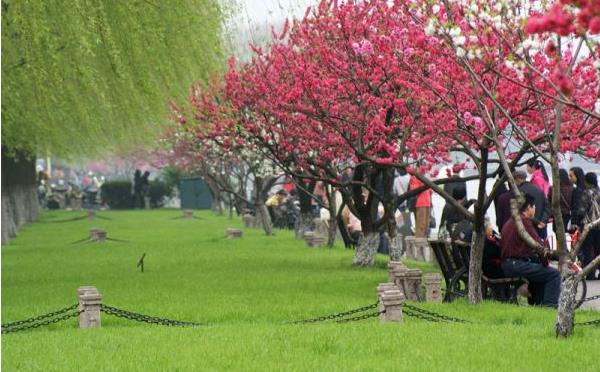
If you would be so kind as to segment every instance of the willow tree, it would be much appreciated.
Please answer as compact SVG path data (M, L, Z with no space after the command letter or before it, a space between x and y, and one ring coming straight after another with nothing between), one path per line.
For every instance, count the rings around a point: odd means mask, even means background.
M2 0L2 140L3 166L28 165L27 177L7 183L3 177L2 198L3 218L15 219L16 227L37 214L34 207L19 214L18 209L25 204L18 200L9 201L10 184L31 184L34 170L31 163L20 159L49 154L64 157L97 154L115 147L152 139L152 131L167 115L166 99L181 97L191 82L205 79L212 70L221 68L223 59L221 36L224 12L218 0L127 1L107 2L99 0L43 1L14 1ZM8 237L3 226L3 242Z

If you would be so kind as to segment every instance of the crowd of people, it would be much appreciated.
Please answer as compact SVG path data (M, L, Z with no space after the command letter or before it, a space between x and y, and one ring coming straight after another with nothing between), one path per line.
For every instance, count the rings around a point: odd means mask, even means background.
M92 207L98 204L100 189L105 180L104 176L94 174L92 171L85 172L76 170L71 168L55 168L50 176L42 167L38 166L37 171L37 194L40 207L51 209Z
M548 235L548 225L553 222L551 203L553 191L560 193L560 207L563 226L571 238L572 247L586 225L600 218L600 191L596 174L592 172L585 173L580 167L574 167L569 170L560 169L560 184L556 187L552 187L542 162L536 159L530 159L527 164L527 171L515 170L513 177L520 192L524 197L524 203L519 206L519 214L526 231L544 250L536 250L518 233L516 220L511 216L511 201L516 195L505 186L494 202L496 213L496 227L500 234L495 232L490 221L486 218L486 240L484 248L483 271L489 278L510 277L523 277L529 281L529 287L523 292L529 295L530 303L553 307L557 306L560 283L560 273L549 264L549 260L557 258L554 252L550 250ZM452 240L471 241L472 229L471 223L453 204L447 203L442 214L441 236ZM600 254L600 227L594 227L584 241L578 258L582 267L589 263ZM453 197L467 209L475 201L466 199L466 185L457 183L451 191ZM587 280L598 280L596 270L587 275ZM417 224L419 224L419 214L415 213Z

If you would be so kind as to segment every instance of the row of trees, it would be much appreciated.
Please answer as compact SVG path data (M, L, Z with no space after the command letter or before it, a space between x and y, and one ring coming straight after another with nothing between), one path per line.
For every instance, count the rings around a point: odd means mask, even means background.
M551 164L553 184L558 185L558 163L570 152L600 161L600 66L597 42L588 35L596 32L597 9L585 2L575 2L569 7L557 5L540 15L524 1L476 0L456 2L406 1L346 1L323 0L316 7L308 9L303 19L287 24L266 49L255 47L252 61L240 65L231 59L227 73L208 86L193 86L189 102L173 107L176 124L165 141L189 149L174 153L181 160L194 156L214 174L224 174L214 162L249 170L255 164L254 179L261 181L281 170L303 186L318 181L340 191L345 205L361 220L364 238L355 253L355 265L372 266L380 232L386 232L391 240L390 259L400 259L394 216L396 203L430 187L473 220L474 232L469 283L469 301L475 303L481 301L481 264L484 240L484 216L504 182L519 196L511 172L533 155ZM453 152L463 153L466 160L455 168L474 168L479 185L474 212L470 213L439 186L455 180L437 174L440 165L449 163ZM581 244L568 253L560 212L559 193L553 193L552 203L563 272L575 285L583 274L569 275L566 263L575 256ZM395 198L391 189L394 170L405 169L425 185ZM572 285L560 297L567 316L559 319L558 333L566 335L572 331ZM376 216L380 202L386 211L381 219ZM600 263L598 258L583 270L584 274ZM496 177L493 188L486 190L486 180ZM231 185L220 189L239 195ZM535 245L521 224L521 234ZM592 226L600 224L599 220L584 229L584 236ZM253 201L261 205L259 194Z

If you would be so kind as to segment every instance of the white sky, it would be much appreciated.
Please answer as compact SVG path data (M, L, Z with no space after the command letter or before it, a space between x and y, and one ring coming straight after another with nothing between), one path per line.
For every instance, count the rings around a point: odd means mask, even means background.
M283 20L287 16L301 17L306 9L306 7L317 3L317 0L238 0L238 3L244 7L244 18L249 18L256 22L262 22L270 20L277 21Z

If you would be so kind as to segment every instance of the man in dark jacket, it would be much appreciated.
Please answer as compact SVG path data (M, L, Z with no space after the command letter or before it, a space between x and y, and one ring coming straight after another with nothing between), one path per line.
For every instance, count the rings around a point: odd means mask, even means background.
M550 204L541 190L526 180L528 175L523 171L514 171L513 177L521 193L530 195L534 198L535 204L535 214L532 219L534 226L539 237L543 240L547 238L546 224L551 213ZM497 208L497 224L499 229L501 230L506 222L511 218L510 205L510 201L514 196L514 192L510 191L503 194L499 197Z
M534 304L539 304L550 307L557 307L561 280L559 271L547 265L548 252L540 248L539 252L531 248L519 234L515 219L511 218L504 225L502 229L501 251L502 261L502 269L505 275L515 277L524 277L530 282L529 289L532 295ZM519 209L520 216L526 231L534 240L541 244L542 242L534 226L533 218L536 211L535 200L531 195L525 194L525 202Z
M535 201L535 214L532 220L539 236L544 241L547 237L546 224L551 213L550 204L546 198L542 190L537 187L526 180L527 176L526 172L522 171L516 171L514 177L518 187L521 193L531 195Z

